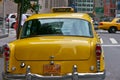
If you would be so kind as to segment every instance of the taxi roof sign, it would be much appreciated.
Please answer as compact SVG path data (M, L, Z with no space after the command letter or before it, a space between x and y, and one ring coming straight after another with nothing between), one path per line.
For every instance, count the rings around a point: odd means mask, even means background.
M52 10L53 13L62 12L74 12L74 9L71 7L53 7Z

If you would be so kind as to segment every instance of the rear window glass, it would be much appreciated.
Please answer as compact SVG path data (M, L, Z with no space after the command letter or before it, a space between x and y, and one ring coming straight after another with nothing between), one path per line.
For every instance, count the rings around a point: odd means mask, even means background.
M63 19L36 19L25 22L24 26L23 27L21 38L33 36L44 35L48 35L52 36L54 35L58 35L67 36L65 35L70 36L81 36L90 37L94 36L92 34L92 30L90 22L87 21L82 19L65 19L61 18Z
M11 18L16 18L16 16L15 15L11 15Z

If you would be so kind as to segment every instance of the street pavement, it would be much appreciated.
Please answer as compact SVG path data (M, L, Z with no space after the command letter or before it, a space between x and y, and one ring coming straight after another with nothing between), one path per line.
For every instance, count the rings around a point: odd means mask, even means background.
M0 40L0 46L1 46L11 41L16 39L16 33L14 29L10 28L8 33L8 29L7 28L5 33L4 35L0 29L0 37L1 35ZM7 35L7 36L6 37L6 35ZM2 37L3 36L5 37Z
M0 28L0 39L3 38L8 37L8 32L6 32L6 29L4 33L1 27Z
M0 47L1 47L11 41L15 40L16 38L16 33L14 29L10 28L8 33L8 29L4 29L6 30L6 34L3 34L1 28L0 31ZM4 66L4 60L2 54L0 54L0 80L2 80L2 72L4 69L3 64Z
M115 34L111 34L106 31L102 30L97 30L97 31L99 34L102 40L101 42L102 44L105 55L105 59L106 75L106 79L104 80L120 80L120 74L119 76L120 72L120 61L119 63L120 59L120 53L119 55L120 51L120 31L119 31ZM8 37L2 38L0 38L0 46L1 46L7 43L16 39L16 35L15 30L10 28ZM4 69L4 60L1 56L0 59L0 80L2 80L2 72ZM114 37L115 40L113 40ZM112 41L111 39L112 38Z
M10 28L8 33L8 29L5 29L6 31L4 35L1 29L0 30L0 53L1 51L1 47L6 44L10 42L11 41L15 40L16 38L16 33L14 29ZM2 57L1 54L0 57Z

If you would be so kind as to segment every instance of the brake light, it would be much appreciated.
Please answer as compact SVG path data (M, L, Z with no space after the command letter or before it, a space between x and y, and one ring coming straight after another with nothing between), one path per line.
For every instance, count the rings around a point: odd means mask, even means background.
M100 60L101 53L102 49L101 51L101 46L102 45L98 44L96 46L96 54L97 60Z
M6 22L9 22L9 19L7 17Z
M4 45L3 48L3 53L5 61L5 68L7 72L9 64L10 51L9 46L8 45Z
M96 54L97 66L97 70L100 71L100 59L102 51L101 45L100 44L96 44Z
M99 25L103 25L104 24L100 22Z

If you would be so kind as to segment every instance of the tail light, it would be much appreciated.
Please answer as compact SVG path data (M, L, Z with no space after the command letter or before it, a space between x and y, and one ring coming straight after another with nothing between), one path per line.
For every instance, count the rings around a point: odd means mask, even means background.
M9 22L9 19L7 17L6 22Z
M100 71L100 59L102 51L101 45L100 44L96 44L96 54L97 66L97 70Z
M10 54L10 50L8 45L4 45L3 48L3 53L5 61L5 67L6 71L8 71L9 61Z
M104 24L100 22L99 25L103 25Z

